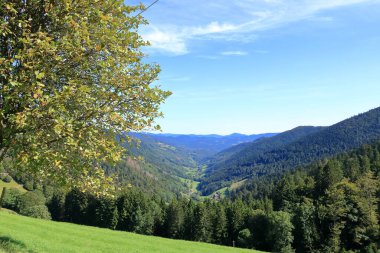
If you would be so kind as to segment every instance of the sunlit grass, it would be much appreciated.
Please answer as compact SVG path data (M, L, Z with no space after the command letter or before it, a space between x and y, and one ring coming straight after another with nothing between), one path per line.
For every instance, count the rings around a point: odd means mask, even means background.
M75 252L89 252L93 253L100 252L163 253L230 253L257 252L257 251L225 247L203 243L168 239L150 236L146 236L130 233L86 226L35 219L18 215L11 214L4 212L0 212L0 252L30 252L60 252L64 253Z

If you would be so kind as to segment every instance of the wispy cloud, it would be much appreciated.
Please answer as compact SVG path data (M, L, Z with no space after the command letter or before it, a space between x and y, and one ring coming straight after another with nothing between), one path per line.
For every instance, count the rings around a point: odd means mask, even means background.
M190 52L189 46L190 42L197 39L210 40L232 40L249 42L256 39L259 32L283 26L292 23L308 19L326 21L326 17L320 12L328 10L356 4L373 3L380 3L380 0L294 0L290 1L286 0L239 0L233 1L227 0L209 1L197 0L189 1L167 0L163 5L157 4L154 9L149 11L149 16L147 17L151 24L144 33L144 39L151 41L151 49L177 55L186 54ZM333 17L327 17L329 21L333 20Z
M144 39L148 40L151 44L154 49L162 50L168 52L179 55L188 53L187 42L189 40L198 37L207 36L211 36L214 34L222 34L234 31L236 28L235 26L227 23L212 22L204 26L183 27L168 25L164 25L158 26L152 25L149 32L144 35Z
M248 55L248 52L242 51L225 51L221 53L221 55L228 56L243 56Z

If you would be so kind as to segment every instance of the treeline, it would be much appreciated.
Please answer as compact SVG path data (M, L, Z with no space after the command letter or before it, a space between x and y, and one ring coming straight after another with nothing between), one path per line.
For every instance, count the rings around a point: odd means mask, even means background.
M241 247L255 248L270 251L289 252L293 241L291 217L289 213L283 212L273 212L271 201L266 200L254 201L248 204L240 200L232 201L227 200L219 202L208 200L204 202L197 202L187 199L175 199L169 203L165 202L158 198L148 196L135 188L127 189L116 198L98 197L78 191L74 189L66 194L58 192L50 192L49 186L42 189L22 194L14 189L8 190L4 199L3 206L25 215L39 218L50 219L131 232L148 235L152 235L170 238L206 242L217 244Z

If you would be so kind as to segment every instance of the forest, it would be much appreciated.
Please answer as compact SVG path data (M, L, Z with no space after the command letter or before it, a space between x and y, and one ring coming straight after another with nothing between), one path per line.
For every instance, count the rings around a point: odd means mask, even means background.
M379 246L380 186L379 182L380 170L380 141L373 145L366 145L357 150L328 159L324 159L306 167L301 167L272 182L270 189L256 189L268 193L260 197L254 196L248 187L232 193L230 198L217 201L209 199L201 202L196 202L188 198L181 198L166 202L156 195L148 195L133 187L122 190L115 199L111 198L95 196L75 189L65 193L48 186L36 186L36 190L22 193L15 189L10 189L6 192L3 205L24 215L88 225L163 237L198 241L267 251L282 252L376 252Z
M285 132L269 138L260 139L254 142L238 145L219 153L212 159L207 168L199 186L205 196L229 184L233 181L245 179L255 179L267 175L271 177L275 177L298 166L307 165L313 162L357 148L365 144L372 143L380 138L380 107L350 118L328 127L300 127Z

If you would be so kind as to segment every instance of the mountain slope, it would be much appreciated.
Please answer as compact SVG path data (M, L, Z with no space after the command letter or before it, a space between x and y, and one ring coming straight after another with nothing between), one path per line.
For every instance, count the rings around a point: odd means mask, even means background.
M243 158L247 160L251 159L261 152L269 151L276 147L280 147L287 144L295 141L301 138L311 134L320 131L325 127L301 126L285 132L284 132L272 137L259 139L255 141L240 144L227 149L220 152L207 161L206 163L210 165L208 171L209 172L213 171L219 167L226 166L233 161L233 158L236 157Z
M141 141L138 148L135 143L131 147L127 146L129 157L114 166L104 165L105 171L109 174L117 173L120 185L131 185L137 187L150 194L158 194L166 200L185 194L188 194L191 190L191 182L198 170L197 164L192 158L188 151L183 149L172 146L158 141L148 135L139 135L138 137Z
M253 177L271 174L278 174L300 165L308 164L319 159L327 157L347 151L358 147L364 144L372 142L380 138L380 107L338 123L334 125L306 135L288 143L282 144L280 142L273 146L262 147L260 142L248 144L241 149L234 147L239 151L228 155L226 159L217 160L217 162L209 165L205 175L199 187L205 195L229 184L234 180L239 180L248 177Z

